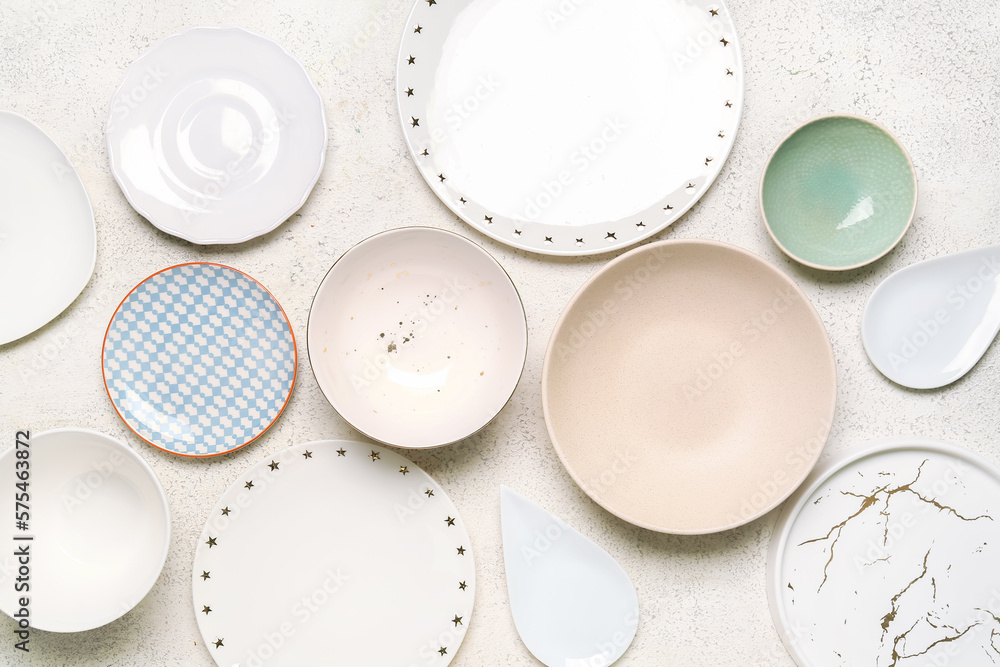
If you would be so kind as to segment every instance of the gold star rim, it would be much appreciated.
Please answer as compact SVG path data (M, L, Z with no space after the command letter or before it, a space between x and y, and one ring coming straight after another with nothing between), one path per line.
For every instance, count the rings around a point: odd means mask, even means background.
M229 516L229 515L231 511L228 507L226 507L221 510L221 514L224 516Z
M461 546L457 548L457 551L458 555L463 556L464 556L466 549L465 551L464 547Z
M223 641L223 639L219 638L214 642L214 643L217 649L224 646Z
M252 481L248 481L245 485L245 488L249 490L253 488L254 486L253 482Z
M369 456L370 459L374 462L378 460L380 460L380 452L377 452L373 450Z
M208 571L203 571L203 573L199 576L204 580L206 580L210 578L210 572Z
M432 489L428 489L423 493L429 498L434 496L434 493Z
M203 613L207 614L211 613L212 610L211 607L207 606L203 606Z
M445 647L441 647L438 651L440 655L444 656L445 655L447 654L447 648Z
M447 526L451 527L455 526L455 518L448 516L445 520Z
M210 548L217 546L217 538L213 537L209 537L208 541L206 543L209 547Z
M464 618L457 615L452 619L452 621L456 627L463 625L462 620Z
M345 450L342 448L338 450L337 451L338 456L342 457L346 456L346 450Z
M279 469L280 464L272 460L268 465L271 470L271 471L275 471Z
M303 453L303 457L306 459L311 459L313 455L312 451L307 450Z
M401 466L399 470L400 473L405 476L405 475L409 473L407 466Z
M459 589L463 591L466 590L467 586L466 582L464 581L463 581L459 583Z

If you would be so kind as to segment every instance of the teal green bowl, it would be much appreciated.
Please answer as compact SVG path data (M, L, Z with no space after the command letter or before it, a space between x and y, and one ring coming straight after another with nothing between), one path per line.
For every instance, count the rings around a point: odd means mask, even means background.
M821 117L802 125L785 138L772 154L761 179L760 200L762 217L775 243L789 256L805 265L826 270L847 270L866 265L884 256L900 241L912 222L916 208L917 186L913 165L904 149L892 134L876 123L856 116L834 115Z

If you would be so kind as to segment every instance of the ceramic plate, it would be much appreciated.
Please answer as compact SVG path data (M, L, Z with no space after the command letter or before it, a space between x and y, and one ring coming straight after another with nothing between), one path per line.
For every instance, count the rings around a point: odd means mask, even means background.
M549 433L558 454L575 481L601 506L633 524L668 533L708 533L739 526L775 508L806 477L824 446L833 419L836 395L836 372L831 346L823 323L805 295L787 276L749 251L710 241L686 240L646 245L611 262L578 291L554 328L543 367L543 407Z
M573 667L608 666L618 660L632 643L638 627L639 609L637 594L629 576L613 557L589 539L533 502L502 485L501 490L501 510L504 562L511 611L518 634L534 656L547 667Z
M302 206L319 177L324 162L327 134L322 98L302 64L277 43L239 28L193 28L159 41L132 64L113 100L107 125L107 140L112 172L132 207L162 231L199 244L239 243L274 230Z
M0 111L0 310L4 315L0 320L0 345L16 340L38 329L56 317L74 301L88 283L96 262L96 238L95 223L89 199L79 176L65 154L37 125L16 113Z
M961 448L920 439L900 439L850 454L813 475L786 506L774 529L768 566L768 592L773 617L788 650L800 666L859 665L914 667L933 665L992 666L1000 657L1000 573L995 566L1000 555L1000 469Z
M198 263L170 267L146 279L126 296L109 322L102 355L104 380L109 397L120 417L141 439L165 451L186 456L210 456L228 453L256 439L274 423L288 402L295 380L298 354L289 321L278 302L260 283L240 271L216 264Z
M193 570L193 605L206 647L219 666L266 664L270 667L314 665L402 667L449 665L458 651L471 621L475 591L475 569L470 539L457 510L442 489L413 463L386 448L345 441L324 441L288 448L264 459L232 484L212 511L199 540Z
M535 0L418 0L405 27L397 67L397 96L405 138L420 172L440 199L465 222L503 243L535 252L557 255L593 254L625 247L661 231L692 207L716 179L733 146L743 105L743 68L736 30L722 0L598 0L539 3Z
M357 430L378 441L405 448L425 448L447 445L472 435L488 424L509 401L519 380L526 359L527 327L523 307L514 285L502 267L481 247L454 233L425 227L395 229L372 237L348 251L334 264L317 291L309 316L308 347L310 362L319 386L338 413Z
M913 220L917 202L917 185L915 171L908 155L896 138L883 127L865 118L847 115L830 115L809 121L792 132L777 147L765 167L760 184L761 215L773 240L787 255L807 266L827 270L846 270L858 268L881 258L899 243Z
M110 623L136 606L153 587L165 562L171 534L167 500L155 473L131 448L101 433L84 429L57 429L18 439L28 443L28 447L13 446L0 455L0 488L9 514L2 523L3 553L0 560L0 609L10 617L20 612L20 598L27 595L30 627L51 632L82 632ZM22 476L27 472L27 530L16 530L15 523L15 496L24 492ZM15 592L22 557L13 554L27 549L29 591Z

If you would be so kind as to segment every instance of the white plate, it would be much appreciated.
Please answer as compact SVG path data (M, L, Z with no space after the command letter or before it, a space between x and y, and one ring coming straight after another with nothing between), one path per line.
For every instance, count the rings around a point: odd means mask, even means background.
M743 105L743 65L735 28L723 0L594 0L539 3L535 0L418 0L405 27L397 67L397 97L405 138L420 172L441 200L468 224L504 243L535 252L556 255L586 255L623 248L662 230L690 209L714 182L733 146Z
M377 665L381 667L443 667L453 660L470 624L475 593L475 569L470 538L454 505L434 480L408 460L383 447L345 441L323 441L289 448L262 460L230 486L210 514L196 549L193 576L194 611L207 649L220 667L342 665Z
M16 340L40 328L64 311L83 290L92 275L96 259L96 228L90 201L78 174L63 152L41 128L16 113L0 111L0 313L0 345Z
M787 649L801 666L858 665L921 667L928 665L992 666L1000 657L1000 644L992 641L1000 632L1000 521L1000 469L962 448L917 438L893 440L849 455L815 473L788 502L774 529L768 565L768 594L775 623Z
M334 264L317 291L309 317L307 346L311 365L320 388L340 415L356 429L376 441L407 448L430 448L449 444L472 435L488 424L510 400L522 372L527 352L527 327L523 307L514 285L502 267L483 248L454 233L427 227L408 227L377 234L349 250Z
M239 243L264 234L279 226L303 205L322 171L328 135L321 96L301 63L274 41L239 28L202 27L189 29L160 41L133 63L112 102L106 130L111 170L133 208L161 230L198 244Z
M297 350L289 319L273 295L252 277L228 266L206 263L192 263L166 268L143 281L125 297L108 324L102 351L102 370L107 394L123 422L147 443L174 454L197 457L223 455L254 441L275 423L289 401L297 371Z
M57 429L33 435L27 448L8 448L0 457L0 485L5 513L0 536L4 545L0 565L0 610L11 616L17 612L21 595L29 597L30 627L51 632L78 632L100 627L124 615L141 601L159 577L169 548L170 523L167 499L153 470L130 447L103 434L85 429ZM27 531L15 530L15 493L21 493L16 474L28 470L29 517ZM12 554L23 545L29 549L28 591L14 591L21 564ZM31 452L25 469L18 450Z
M636 591L628 575L611 555L557 517L507 487L501 486L501 507L504 562L512 615L519 635L534 656L548 667L606 667L619 659L632 643L638 626L639 610Z

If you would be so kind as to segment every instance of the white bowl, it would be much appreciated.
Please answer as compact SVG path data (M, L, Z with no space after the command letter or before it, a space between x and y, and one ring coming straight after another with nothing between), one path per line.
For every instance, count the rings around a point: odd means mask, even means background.
M408 227L377 234L349 250L333 265L317 291L309 316L307 343L310 362L320 388L340 415L361 433L377 441L404 448L429 448L450 444L476 433L496 416L512 396L523 369L527 347L527 325L520 297L506 272L486 250L454 233L427 227Z
M119 618L137 605L155 584L167 556L170 538L169 511L165 494L153 470L129 446L99 432L83 429L56 429L31 436L28 448L12 447L0 455L0 494L11 511L0 534L5 547L0 562L0 610L13 617L21 607L20 597L29 597L30 627L51 632L78 632L97 628ZM15 473L24 470L21 461L28 460L29 530L15 530L14 494L23 492ZM29 549L29 592L15 592L15 577L24 575L13 552L24 545ZM19 458L18 451L30 451L30 459Z

